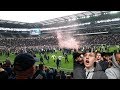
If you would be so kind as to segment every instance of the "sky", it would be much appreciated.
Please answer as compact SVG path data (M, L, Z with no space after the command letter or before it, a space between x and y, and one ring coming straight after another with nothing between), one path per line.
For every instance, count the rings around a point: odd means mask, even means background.
M42 21L51 19L65 16L84 12L86 11L0 11L0 19L4 20L8 20L15 21L24 22L33 23Z

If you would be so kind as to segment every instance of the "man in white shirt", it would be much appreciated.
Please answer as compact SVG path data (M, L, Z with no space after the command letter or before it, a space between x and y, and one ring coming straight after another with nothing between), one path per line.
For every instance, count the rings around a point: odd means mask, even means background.
M60 61L60 65L61 67L61 62L62 58L65 58L62 56L58 56L58 58Z
M59 60L63 60L61 59L65 57L61 56L58 56Z

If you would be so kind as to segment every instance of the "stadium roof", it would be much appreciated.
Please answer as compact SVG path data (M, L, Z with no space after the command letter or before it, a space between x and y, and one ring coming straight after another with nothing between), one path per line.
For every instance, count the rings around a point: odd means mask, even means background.
M5 20L0 20L0 27L11 28L35 28L36 26L36 24L32 23L28 23L15 21ZM37 27L41 27L43 25L40 24L38 25L37 26Z
M97 16L102 14L100 13L107 13L111 11L86 11L84 12L83 12L71 15L57 18L47 20L39 22L40 24L45 25L54 24L56 22L62 22L66 21L75 20L79 17L80 18L89 18L91 16Z
M6 20L17 21L22 22L33 23L42 21L51 19L61 17L70 15L79 13L84 12L86 11L0 11L0 19Z
M118 11L111 11L113 12L109 11L82 11L84 12L78 11L80 13L75 14L77 13L75 13L71 15L67 15L66 13L66 16L57 17L52 19L41 21L32 23L24 22L16 21L6 20L2 20L1 18L0 23L0 27L13 28L39 28L44 26L45 25L51 25L56 23L57 22L58 23L59 22L72 21L73 19L73 21L77 19L83 19L88 18L92 16L98 16L102 14L114 13ZM49 16L49 15L50 14L46 15ZM68 12L67 10L66 12ZM1 17L1 13L0 15Z
M10 28L8 27L19 28L30 28L41 27L43 24L39 22L42 21L47 20L53 18L51 19L56 18L62 16L70 15L80 12L78 13L82 12L86 12L84 11L0 11L0 26L2 27L6 27ZM36 23L37 22L39 23Z

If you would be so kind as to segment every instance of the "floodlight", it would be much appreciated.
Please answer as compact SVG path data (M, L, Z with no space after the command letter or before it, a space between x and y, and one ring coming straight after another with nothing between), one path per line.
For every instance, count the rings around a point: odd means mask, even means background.
M120 12L120 11L111 11L110 14L116 14L116 13Z

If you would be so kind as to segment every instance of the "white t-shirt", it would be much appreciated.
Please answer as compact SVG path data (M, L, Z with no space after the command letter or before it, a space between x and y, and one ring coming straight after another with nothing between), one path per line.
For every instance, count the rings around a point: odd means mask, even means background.
M63 57L62 56L58 56L58 59L61 60L62 60Z

